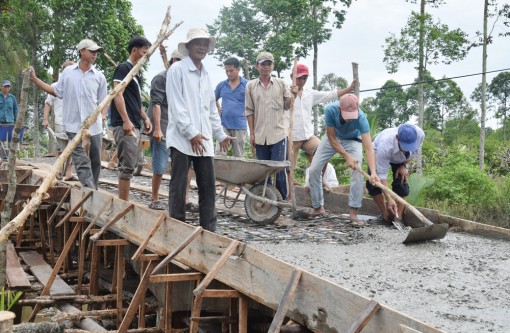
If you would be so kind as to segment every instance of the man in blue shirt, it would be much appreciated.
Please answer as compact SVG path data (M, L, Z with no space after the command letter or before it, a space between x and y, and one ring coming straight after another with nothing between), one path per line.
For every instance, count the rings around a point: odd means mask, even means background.
M311 216L318 216L324 214L324 202L321 176L322 178L322 169L325 164L335 153L341 154L345 159L347 166L353 169L356 164L361 168L363 155L362 154L362 147L365 149L368 165L372 175L370 180L372 183L379 180L376 174L375 157L370 134L370 129L368 121L365 115L358 107L358 98L353 94L346 94L341 98L340 102L337 101L330 104L325 108L325 119L327 130L327 137L322 140L313 158L310 170L310 178L312 205L313 209ZM349 212L350 222L356 225L363 225L363 221L358 219L357 211L361 207L363 191L363 175L356 171L351 170L349 204L350 208Z
M15 122L17 118L18 112L18 107L16 99L14 95L10 94L11 84L10 80L2 80L2 93L0 99L0 124L11 124Z
M237 58L231 57L224 62L226 72L228 79L219 83L215 90L215 97L218 110L221 117L221 122L225 133L230 136L237 138L232 143L232 156L237 157L244 157L247 122L244 112L245 104L245 87L248 81L239 76L240 68L240 64ZM225 156L227 152L222 152L218 144L216 150L216 154ZM219 102L220 97L222 100L221 106Z

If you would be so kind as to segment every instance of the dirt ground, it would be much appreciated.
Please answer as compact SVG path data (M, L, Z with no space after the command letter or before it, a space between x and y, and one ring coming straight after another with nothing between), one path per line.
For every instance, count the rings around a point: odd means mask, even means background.
M449 332L477 333L482 332L510 333L510 241L489 239L466 234L449 232L445 240L409 245L400 244L406 235L398 230L375 224L359 229L346 225L344 216L337 216L315 221L293 221L284 216L272 226L258 226L249 221L243 213L243 203L237 203L234 210L227 211L222 204L218 203L218 233L241 240L269 254L391 307L399 311ZM148 204L151 195L132 191L131 200ZM152 184L149 177L133 177L132 182L146 186ZM116 172L103 169L100 178L116 179ZM190 213L187 217L193 225L198 223L196 213ZM101 185L101 188L109 190L113 194L117 192L114 186ZM168 181L163 181L161 189L168 192ZM191 199L196 200L197 190L192 188ZM39 160L52 164L52 159Z

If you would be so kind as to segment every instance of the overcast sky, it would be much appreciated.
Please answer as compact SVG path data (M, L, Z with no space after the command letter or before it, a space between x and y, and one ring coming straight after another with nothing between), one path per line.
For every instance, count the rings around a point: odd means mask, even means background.
M347 13L346 20L341 30L333 30L333 36L329 41L319 46L318 70L319 78L328 73L333 73L352 81L352 62L359 63L361 90L381 87L389 78L402 84L411 83L417 75L414 64L402 64L396 74L388 74L383 62L383 46L385 38L392 33L398 34L405 25L412 10L419 11L419 5L407 3L403 0L358 0L353 2ZM156 40L167 6L171 4L172 25L180 20L184 22L164 44L168 47L168 55L180 42L185 41L186 33L190 28L199 27L206 28L206 24L211 24L218 15L221 8L231 4L232 0L188 0L171 2L160 0L133 0L133 16L143 27L147 38L152 41ZM442 5L439 9L429 8L428 12L451 29L460 28L474 40L475 33L483 29L483 0L446 0L446 4ZM482 47L471 50L464 60L448 65L429 65L428 69L435 78L458 76L482 72ZM510 37L503 38L499 37L488 48L488 71L510 68ZM203 61L211 76L213 86L226 77L219 61L210 55ZM481 75L455 80L468 98L481 80ZM149 71L144 75L148 81L164 67L157 51L150 59ZM493 36L506 29L499 21L495 26ZM312 55L299 61L312 68ZM360 97L374 96L376 92L365 92ZM498 4L509 3L510 0L499 0ZM488 75L489 82L498 73ZM284 73L285 78L289 77L290 71ZM312 79L307 84L312 86ZM494 121L489 122L494 125Z

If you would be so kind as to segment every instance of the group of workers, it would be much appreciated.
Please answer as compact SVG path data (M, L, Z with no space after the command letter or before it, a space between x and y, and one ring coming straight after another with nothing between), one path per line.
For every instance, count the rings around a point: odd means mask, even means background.
M162 177L170 165L169 213L172 217L184 221L190 204L187 197L192 168L195 174L198 191L198 208L201 225L204 229L214 231L216 227L214 154L224 154L231 147L233 157L244 157L245 140L249 139L258 160L288 160L290 109L293 108L292 146L294 155L291 164L295 167L299 150L303 150L312 160L307 174L312 201L311 217L324 215L323 190L330 188L323 179L335 174L327 161L338 152L343 157L350 170L349 218L353 224L363 224L356 213L361 206L364 186L363 175L355 170L355 166L361 167L364 149L370 177L366 182L367 189L380 209L383 219L388 222L402 215L404 207L373 185L379 182L388 186L388 173L390 166L393 173L392 189L404 199L409 193L407 164L418 154L424 139L424 133L419 127L409 124L383 130L372 143L369 123L365 114L359 108L358 98L352 92L356 82L344 89L321 91L304 88L309 76L309 68L303 64L298 64L294 71L294 84L290 86L283 80L272 75L276 61L270 52L260 52L256 58L255 67L260 76L249 81L240 76L241 65L236 57L224 60L227 79L213 87L208 73L202 61L215 47L216 41L204 28L189 29L186 38L171 55L170 67L156 75L151 82L149 111L145 112L141 102L142 79L139 73L111 103L111 123L118 152L119 199L129 200L130 181L138 161L140 131L150 134L151 140L152 164L153 173L151 209L164 209L158 195ZM107 95L107 83L104 75L94 65L98 54L104 49L91 40L85 38L77 46L79 63L66 62L57 83L50 85L40 80L32 69L31 79L37 86L56 98L46 101L54 107L57 138L62 138L62 145L75 136L84 121ZM86 187L97 188L99 179L102 127L108 106L104 107L102 115L89 129L90 147L88 153L80 145L73 153L72 158L80 182ZM147 52L151 44L145 37L135 36L128 43L129 58L117 66L113 78L113 86L120 84L134 66ZM321 140L313 134L312 109L315 105L329 102L325 109L326 137ZM287 174L284 169L276 174L275 184L284 199L288 199ZM6 118L5 105L5 91L0 106L0 123Z

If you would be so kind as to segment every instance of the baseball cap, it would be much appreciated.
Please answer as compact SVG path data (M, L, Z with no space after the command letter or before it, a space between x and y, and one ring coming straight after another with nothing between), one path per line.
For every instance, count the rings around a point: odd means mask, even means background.
M346 94L341 98L340 103L340 109L342 117L345 120L357 119L359 114L358 109L358 98L353 94Z
M263 63L263 62L268 60L274 63L274 59L273 55L269 52L263 52L259 53L256 59L256 62L259 64Z
M307 66L303 64L298 64L297 67L296 74L296 78L298 78L304 76L309 76L309 70Z
M8 80L3 80L2 82L2 86L11 86L11 82Z
M78 43L76 47L78 49L76 50L87 49L90 51L96 51L103 52L104 50L104 48L97 45L97 43L92 40L88 39L84 39Z
M408 124L404 124L398 127L398 137L401 149L404 151L409 152L417 150L419 148L418 135L416 129L414 125Z

